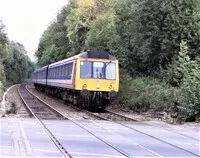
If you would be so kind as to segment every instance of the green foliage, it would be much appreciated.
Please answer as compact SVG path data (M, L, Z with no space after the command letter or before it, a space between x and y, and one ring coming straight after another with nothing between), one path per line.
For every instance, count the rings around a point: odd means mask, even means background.
M115 30L113 12L112 14L110 8L112 5L111 1L105 0L89 0L85 1L79 0L74 1L70 1L68 5L62 9L60 13L57 15L57 19L46 29L41 38L38 48L35 54L38 58L38 64L42 65L46 65L71 56L79 53L87 48L89 49L94 48L109 48L114 51L116 50L109 47L115 46L116 48L116 44L112 44L116 41L117 34ZM97 29L101 29L101 33L96 34L99 30ZM107 29L103 32L103 27ZM95 42L91 41L96 38ZM100 24L104 26L96 26ZM113 3L116 0L112 0ZM100 44L96 44L97 41ZM108 37L105 39L103 38Z
M119 98L120 102L123 106L127 106L131 109L138 111L145 111L150 109L159 110L166 110L168 111L170 107L174 107L176 103L177 98L175 92L176 90L166 83L157 79L150 77L139 77L133 78L126 74L121 75L121 81L120 86L121 86L119 94Z
M10 42L9 47L8 58L4 61L6 80L7 78L7 84L14 84L22 82L27 78L30 77L31 71L33 71L33 64L28 57L24 48L24 46L18 43Z
M7 116L8 115L17 114L17 108L15 103L13 101L10 106L9 104L9 107L6 111Z
M7 53L7 51L6 53L7 49L8 39L6 34L4 30L5 28L1 21L0 22L0 60L1 62L4 61L5 57L6 59Z
M0 22L0 97L1 97L3 92L5 88L6 80L5 74L4 67L3 63L7 56L7 50L8 40L7 35L6 35L4 30L5 28L1 21Z
M62 8L61 12L57 15L57 19L51 24L43 34L40 40L40 42L38 48L38 49L35 54L38 59L38 63L41 65L46 65L71 56L75 54L71 52L71 44L69 43L69 39L67 38L67 34L66 29L67 31L67 26L65 25L66 17L69 13L70 12L70 8L69 8L72 4L68 6L63 8Z
M179 95L178 94L178 99L179 107L178 105L179 112L179 116L182 120L189 121L193 121L200 118L200 80L196 78L192 78L190 77L186 79L185 78L180 88ZM200 77L200 70L198 70L198 77Z
M193 61L191 59L188 54L188 47L186 42L182 40L182 41L180 45L180 50L179 54L178 59L174 59L170 65L168 67L167 79L170 84L174 86L180 86L182 84L182 80L188 76L192 76L193 74L194 68L196 63Z
M90 21L94 18L93 10L93 7L85 7L81 5L77 6L77 7L72 9L70 13L67 18L67 22L66 23L68 27L67 28L67 37L69 38L71 45L72 43L73 51L77 54L81 52L84 48L85 43L86 35L89 30Z
M170 74L173 78L172 83L176 83L179 87L178 98L179 107L178 105L179 113L179 117L184 120L189 121L193 121L198 116L199 118L200 114L200 90L199 92L200 86L200 58L198 57L197 56L196 60L191 60L191 59L188 55L188 50L187 43L183 41L182 41L180 45L181 50L179 54L178 60L174 62L174 66L172 63L170 71L174 73Z
M105 21L105 19L107 15L110 20L110 15L108 14L103 14L109 10L110 2L111 1L105 0L87 0L81 1L83 0L77 0L75 4L74 8L72 8L70 13L67 17L66 26L67 24L67 37L69 38L70 42L72 45L72 51L74 51L76 55L77 54L84 50L92 45L94 49L97 46L93 46L94 42L90 44L95 37L93 36L96 31L102 31L102 26L96 26L99 24L103 24L103 26L107 27L107 28L111 26L105 26L105 22L109 22L106 24L112 23L113 19L112 21ZM109 37L106 39L102 39L104 43L106 42ZM101 30L96 30L99 29ZM101 34L103 33L98 33Z
M26 78L30 77L31 73L31 71L33 71L34 66L33 64L28 57L24 48L23 45L22 45L18 43L10 42L5 32L5 28L1 21L0 22L0 98L1 98L4 91L7 86L17 83L21 82Z
M56 19L46 30L41 38L36 54L39 65L45 65L71 56L77 54L86 49L111 49L111 54L115 55L120 62L120 67L126 70L126 73L122 72L121 78L119 98L121 105L127 105L133 109L139 110L156 109L174 110L179 114L180 118L186 119L191 118L199 114L198 110L199 104L198 98L200 98L198 90L199 86L199 71L200 33L200 26L199 22L200 16L199 12L200 4L198 0L128 0L70 0L68 5L61 10ZM151 76L164 78L164 82ZM136 75L136 78L131 78Z
M116 8L116 18L118 31L123 42L124 40L123 46L125 47L127 58L127 64L126 68L134 75L139 73L148 74L152 74L156 71L161 67L165 68L172 58L178 56L179 49L179 45L182 39L186 39L191 49L195 50L193 56L198 53L200 41L199 40L199 25L196 19L199 18L199 14L196 13L199 3L195 0L187 1L189 0L176 1L178 0L156 0L143 0L139 1L135 0L126 0L120 2Z
M121 65L128 70L132 75L145 74L155 74L161 67L165 69L172 59L177 57L180 50L179 45L182 39L187 40L189 47L194 53L189 55L193 58L199 53L200 36L199 25L198 21L199 17L199 2L196 0L183 0L179 1L175 0L122 0L76 0L74 1L70 1L68 5L62 9L61 13L58 14L56 21L49 26L42 36L36 55L38 59L39 64L48 64L81 52L86 49L102 49L109 48L114 55L120 60Z
M4 88L6 83L6 79L4 69L4 67L1 61L0 63L0 95L4 90Z
M86 44L86 48L89 49L93 50L97 49L98 50L102 50L108 48L112 51L110 52L114 52L116 45L118 41L119 37L116 31L114 19L113 15L109 12L104 13L106 14L102 14L96 17L96 19L92 22L90 26L90 30L87 35Z

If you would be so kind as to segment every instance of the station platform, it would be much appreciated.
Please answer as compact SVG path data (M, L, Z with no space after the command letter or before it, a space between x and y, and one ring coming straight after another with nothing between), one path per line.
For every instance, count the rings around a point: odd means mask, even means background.
M10 118L2 118L0 121L0 157L62 157L62 156L58 150L51 141L49 137L45 134L41 127L37 122L36 120L32 119Z
M154 122L150 123L140 122L130 123L122 122L127 125L130 129L119 124L113 122L98 120L74 120L79 124L83 126L91 132L89 133L72 122L68 120L45 120L45 125L54 135L68 152L75 158L94 158L105 158L111 157L117 158L125 157L125 156L102 141L90 133L93 133L100 138L116 147L131 157L137 158L138 157L181 157L179 158L188 157L200 157L199 127L191 128L183 128L178 126L174 126L163 123ZM13 157L38 157L42 158L46 157L51 158L58 158L63 157L59 151L37 121L32 118L2 118L0 121L0 157L10 158Z
M2 118L0 121L0 157L37 157L44 158L48 157L58 158L63 157L50 139L43 130L41 126L35 119L29 118ZM123 157L122 155L108 146L79 127L69 121L63 120L46 120L45 123L48 127L65 147L70 153L74 157Z

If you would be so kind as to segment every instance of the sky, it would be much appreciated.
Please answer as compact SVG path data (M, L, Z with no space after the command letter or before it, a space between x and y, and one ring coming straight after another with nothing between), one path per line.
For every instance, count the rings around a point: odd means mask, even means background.
M59 12L63 6L67 4L68 0L0 0L0 18L5 26L5 30L7 34L9 39L15 42L18 42L24 45L24 46L27 51L28 55L33 62L37 59L34 56L34 54L37 49L38 44L43 32L44 32L51 22L56 19L56 16Z

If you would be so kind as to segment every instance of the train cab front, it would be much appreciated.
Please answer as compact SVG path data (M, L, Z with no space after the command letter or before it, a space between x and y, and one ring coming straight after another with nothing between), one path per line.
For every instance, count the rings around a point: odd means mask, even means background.
M81 97L85 99L83 100L88 100L98 105L99 106L104 106L111 100L116 99L118 90L119 88L119 71L118 62L117 60L93 59L78 59L77 62L77 66L76 79L75 84L76 82L76 89L80 90Z

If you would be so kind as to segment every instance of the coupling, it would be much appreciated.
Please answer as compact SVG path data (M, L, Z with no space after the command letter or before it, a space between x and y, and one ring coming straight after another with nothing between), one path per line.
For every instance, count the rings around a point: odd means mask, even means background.
M117 92L113 90L109 92L108 95L110 98L111 99L116 99L117 97Z
M86 89L82 89L84 90L80 90L82 91L80 92L82 97L85 98L91 97L90 96L90 92Z

